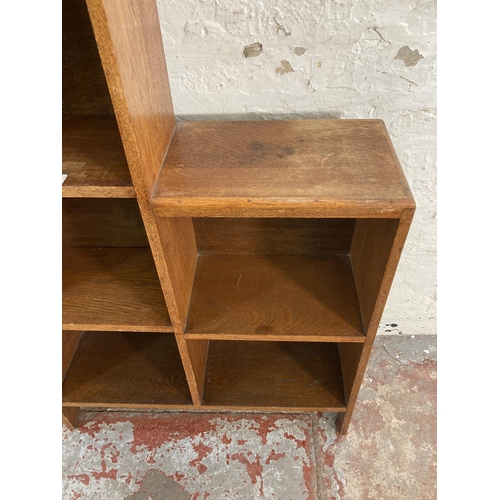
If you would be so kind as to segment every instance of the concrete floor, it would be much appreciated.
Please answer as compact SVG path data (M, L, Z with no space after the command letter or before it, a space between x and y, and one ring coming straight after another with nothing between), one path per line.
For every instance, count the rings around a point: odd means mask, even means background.
M63 427L63 499L122 500L171 500L232 499L251 500L259 498L282 500L423 500L436 498L436 337L378 336L348 435L340 438L335 431L336 414L306 413L302 414L164 413L87 412L82 414L77 431L70 431Z

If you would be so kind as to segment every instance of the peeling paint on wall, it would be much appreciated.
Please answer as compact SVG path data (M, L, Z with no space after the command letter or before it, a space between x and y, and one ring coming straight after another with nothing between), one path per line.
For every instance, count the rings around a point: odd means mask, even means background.
M243 49L243 54L246 58L251 57L255 57L262 53L262 44L258 42L255 42L255 43L245 46L244 51Z
M417 49L412 50L407 46L405 46L400 48L395 58L403 61L407 67L416 65L421 58L422 60L424 56L421 55Z
M281 75L285 74L286 73L294 72L294 70L291 66L289 62L286 60L282 60L281 63L281 67L276 68L275 71L275 72L280 74Z
M436 1L416 2L393 0L389 3L378 0L323 2L312 0L279 3L268 0L157 0L175 112L183 119L209 119L224 116L262 118L371 118L384 120L403 168L416 199L417 209L381 323L380 333L384 333L384 324L397 323L404 334L436 334L436 121ZM263 48L246 49L257 43Z

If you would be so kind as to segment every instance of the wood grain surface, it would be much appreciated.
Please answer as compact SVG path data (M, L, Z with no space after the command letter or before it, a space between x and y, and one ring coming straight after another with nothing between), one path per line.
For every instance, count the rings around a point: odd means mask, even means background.
M364 342L364 335L354 282L348 256L285 256L215 255L199 257L185 337L191 339L197 338L214 339L303 340Z
M400 220L368 219L357 219L351 251L351 261L363 319L365 326L370 324L392 247L398 226Z
M372 224L368 224L364 221L356 227L352 250L353 268L357 286L361 287L365 290L358 292L366 330L366 340L360 355L358 348L349 344L342 346L340 359L348 361L349 366L346 372L346 387L351 390L348 398L346 412L337 419L336 426L341 435L347 434L350 423L378 328L410 227L415 211L415 206L404 210L396 228L392 225L384 225L375 220ZM365 264L364 257L372 263L370 267ZM354 363L359 360L354 374Z
M229 409L261 409L319 411L345 411L345 403L337 344L333 343L320 344L315 343L211 341L204 391L203 406L209 408L223 407Z
M412 205L413 200L398 160L390 146L390 139L382 120L270 120L266 121L233 121L187 122L178 125L151 199L156 215L167 216L292 217L398 217L404 207Z
M187 406L191 404L188 387L173 334L155 333L85 332L63 384L63 406L147 408L164 407Z
M77 427L80 411L80 407L67 407L63 406L62 411L62 424L66 426L68 429L73 430Z
M101 59L103 65L129 166L138 196L146 200L150 194L163 161L175 127L175 121L157 8L155 0L87 0L88 7Z
M85 0L62 0L62 114L113 114L113 108L92 28Z
M150 248L106 248L66 247L63 251L63 330L113 330L171 332L172 328L152 258Z
M62 185L62 193L64 197L135 198L135 193L115 118L113 115L89 115L64 117L62 123L62 173L68 175Z
M82 333L81 331L68 331L62 330L62 380L64 381L65 376L68 370L81 337Z
M286 255L318 255L349 254L355 223L355 219L255 218L222 218L194 218L193 221L199 253L203 255L218 254Z
M186 276L181 272L182 283L181 288L177 287L176 278L180 271L173 268L171 259L164 249L169 245L169 223L162 228L157 225L149 202L152 189L156 181L176 126L156 2L155 0L86 0L112 100L136 194L165 300L175 329L179 348L194 403L199 405L202 389L197 382L203 378L207 341L192 341L192 351L182 333L185 325L183 292L190 287L189 271L192 260L190 251L184 263L188 266L181 269L188 271ZM175 265L184 261L181 255L181 260L173 259ZM187 235L181 244L190 243ZM191 359L190 352L196 353L196 359Z
M149 247L148 241L136 199L112 198L62 198L62 241L65 246L145 247Z

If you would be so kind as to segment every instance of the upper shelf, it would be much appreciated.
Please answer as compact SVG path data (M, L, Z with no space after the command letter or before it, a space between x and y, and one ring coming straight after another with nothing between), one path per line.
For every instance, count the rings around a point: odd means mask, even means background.
M298 217L379 217L398 218L405 207L414 207L414 201L384 124L381 120L282 120L185 122L178 125L151 199L155 213L160 216Z
M134 198L135 193L115 117L111 115L87 115L62 118L62 141L63 145L62 162L62 173L68 175L62 186L63 197Z

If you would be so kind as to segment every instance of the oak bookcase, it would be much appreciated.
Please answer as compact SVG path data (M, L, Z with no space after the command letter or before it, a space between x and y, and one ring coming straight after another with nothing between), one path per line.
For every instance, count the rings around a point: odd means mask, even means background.
M62 395L63 421L71 427L77 424L80 408L312 411L338 412L338 431L346 434L372 346L416 205L382 120L271 120L178 122L174 116L155 0L63 0L63 172L67 177L63 183L63 378Z

